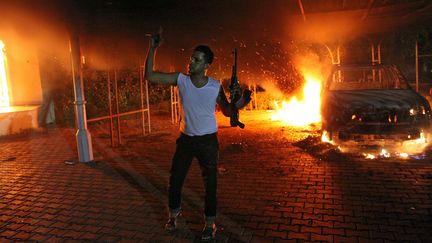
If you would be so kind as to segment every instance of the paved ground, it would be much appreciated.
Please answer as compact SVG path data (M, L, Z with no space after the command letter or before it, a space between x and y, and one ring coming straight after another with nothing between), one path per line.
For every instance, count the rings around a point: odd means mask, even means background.
M432 242L432 165L430 159L416 160L368 160L338 156L324 156L312 147L299 146L297 142L317 133L313 128L295 129L269 120L267 112L247 112L240 114L247 127L243 130L228 127L228 119L220 117L220 127L219 134L221 146L219 176L219 189L218 242L403 242ZM180 220L180 229L172 235L162 231L166 218L167 186L170 161L178 132L167 116L152 116L153 133L144 137L137 134L137 123L131 122L122 129L129 134L123 137L123 145L112 149L106 127L99 125L91 126L95 156L95 162L67 165L64 161L76 158L74 131L69 129L51 128L18 136L0 138L0 241L80 242L85 241L111 242L116 241L151 242L198 242L202 225L203 187L197 162L192 166L185 184L183 204L183 214Z

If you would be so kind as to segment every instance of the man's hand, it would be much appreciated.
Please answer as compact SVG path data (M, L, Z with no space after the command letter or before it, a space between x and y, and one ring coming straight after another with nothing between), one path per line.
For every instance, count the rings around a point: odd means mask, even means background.
M247 105L248 105L251 100L251 97L252 91L251 91L248 89L244 89L241 97L235 104L235 105L237 109L241 109ZM241 93L241 88L239 92Z
M157 48L162 44L163 40L162 34L163 30L163 29L160 25L158 32L156 34L152 35L150 40L150 44L152 48Z
M230 86L230 92L231 96L236 97L240 97L242 93L242 89L241 89L240 85L236 84L238 85Z

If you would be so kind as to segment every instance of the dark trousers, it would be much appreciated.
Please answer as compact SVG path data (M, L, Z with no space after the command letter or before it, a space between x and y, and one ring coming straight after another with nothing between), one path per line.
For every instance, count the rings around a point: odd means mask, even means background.
M217 133L200 136L188 136L182 133L176 142L176 150L172 160L171 173L169 183L169 209L174 210L179 209L181 204L181 193L184 181L194 156L198 161L200 166L205 188L205 216L210 217L216 216L217 199L216 195L217 189L217 164L219 147Z

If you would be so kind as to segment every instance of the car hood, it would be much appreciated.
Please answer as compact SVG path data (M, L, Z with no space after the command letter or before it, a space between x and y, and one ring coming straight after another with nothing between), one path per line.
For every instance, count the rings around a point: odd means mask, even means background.
M408 109L420 106L420 105L425 106L427 103L426 99L415 92L415 91L409 89L407 90L366 90L356 91L358 90L350 91L329 91L325 96L326 102L334 108L357 108L372 107L375 109L381 109L385 108L390 109Z
M398 121L406 121L411 119L409 113L411 109L426 111L429 115L430 107L426 99L414 91L412 90L364 90L356 91L331 91L324 93L322 108L322 115L325 122L331 125L342 125L356 117L361 119L364 122L388 122L389 116L396 115L398 116Z

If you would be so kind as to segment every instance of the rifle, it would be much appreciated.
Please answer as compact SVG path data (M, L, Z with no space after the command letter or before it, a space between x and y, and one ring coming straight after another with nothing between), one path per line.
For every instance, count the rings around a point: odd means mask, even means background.
M238 92L242 90L240 90L236 72L237 66L237 49L234 49L233 54L234 52L234 64L232 68L232 70L231 83L229 87L230 91L231 110L230 123L231 127L236 127L238 126L243 129L246 126L241 122L239 120L239 112L236 106L235 105L237 101L241 98L241 93Z

